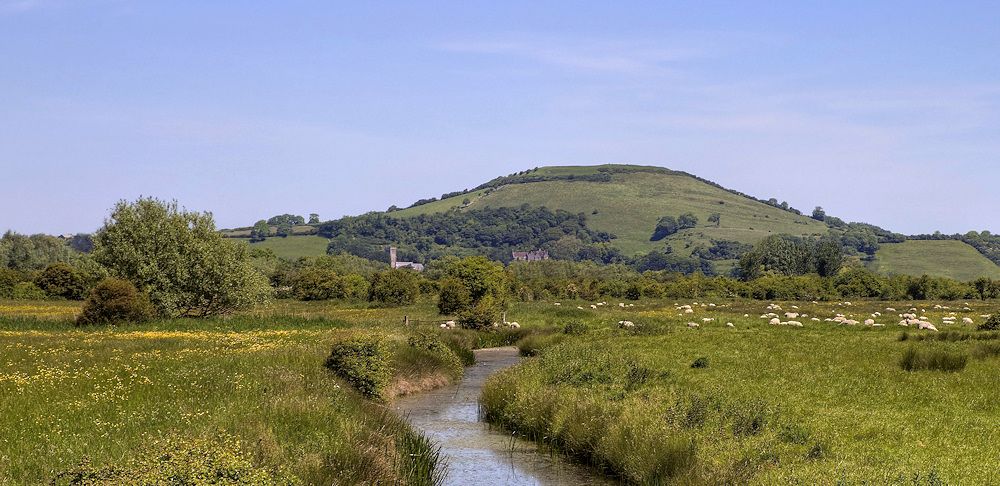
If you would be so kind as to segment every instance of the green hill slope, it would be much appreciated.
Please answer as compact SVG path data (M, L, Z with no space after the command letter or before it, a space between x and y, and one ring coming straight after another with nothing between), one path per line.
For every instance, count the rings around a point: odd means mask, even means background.
M329 241L325 238L319 236L309 235L302 235L298 236L278 237L270 237L261 242L249 243L252 247L271 249L278 257L290 260L296 260L301 257L310 257L321 256L326 254Z
M899 243L883 244L876 254L872 267L875 271L885 274L897 274L943 276L965 281L973 280L979 277L986 276L995 279L1000 278L1000 268L971 246L961 241L947 240L912 240Z
M699 245L709 246L712 240L728 240L752 244L771 234L818 235L828 231L824 224L728 191L686 174L658 168L633 166L591 166L544 167L510 179L511 183L468 193L390 213L394 217L406 217L445 211L452 208L515 207L525 204L586 214L588 226L595 230L613 233L618 237L613 243L627 254L643 253L670 243L676 252L689 254ZM688 211L699 218L698 227L682 231L660 242L651 242L650 237L659 218L663 216L677 216ZM721 214L719 224L709 223L707 218L714 213ZM519 181L554 177L560 180ZM607 180L587 180L588 176Z

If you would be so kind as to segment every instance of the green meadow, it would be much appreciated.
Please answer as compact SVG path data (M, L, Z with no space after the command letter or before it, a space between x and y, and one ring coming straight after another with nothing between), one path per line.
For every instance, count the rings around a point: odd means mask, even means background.
M413 392L451 382L461 375L413 349L413 338L441 340L457 351L516 342L528 358L520 365L491 377L481 399L485 417L498 426L547 445L618 479L641 484L788 484L988 484L1000 481L996 465L1000 450L997 336L961 322L964 316L978 323L996 308L993 302L873 302L837 303L781 302L781 310L766 309L767 302L714 300L714 304L652 300L597 303L577 301L518 303L507 313L522 329L495 331L441 330L433 301L393 309L332 301L306 302L280 300L252 312L204 320L177 319L116 327L76 328L72 323L74 304L19 301L0 301L0 395L0 484L31 484L77 477L106 478L96 484L114 484L120 473L161 469L165 449L175 458L225 457L231 469L265 484L432 484L441 480L435 448L384 406L393 397L367 398L323 364L336 344L376 336L392 349L392 389ZM905 371L900 362L911 351L962 356L961 370ZM942 329L939 333L898 326L898 315L912 308ZM798 312L804 327L767 324L766 313ZM848 326L825 321L838 313L863 323ZM881 328L863 325L877 311ZM676 307L686 304L693 308L689 315ZM958 324L942 322L952 314Z
M883 244L876 254L876 258L873 264L873 270L883 274L927 275L946 277L964 281L970 281L980 277L1000 278L1000 268L971 246L961 241L947 240L912 240L899 243L891 243Z

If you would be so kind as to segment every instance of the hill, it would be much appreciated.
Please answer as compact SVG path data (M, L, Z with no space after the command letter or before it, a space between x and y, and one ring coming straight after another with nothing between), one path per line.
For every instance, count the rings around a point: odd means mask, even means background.
M897 274L943 276L965 281L984 276L1000 280L1000 268L971 246L961 241L949 240L911 240L900 243L882 244L872 265L873 270L883 274Z
M753 244L771 234L784 233L803 236L827 234L828 228L822 223L737 193L686 173L653 167L622 165L578 166L545 167L499 180L495 185L389 213L392 217L403 218L443 212L452 209L463 211L487 207L517 207L525 204L584 214L591 229L613 234L617 237L610 243L627 255L634 255L662 248L668 243L676 253L691 254L698 246L709 247L714 239ZM698 219L697 226L677 233L657 242L649 240L660 217L675 216L692 212ZM719 214L719 224L709 222L709 216Z
M296 260L301 257L312 257L325 255L327 251L328 240L322 237L311 235L301 235L299 236L277 237L270 237L260 242L249 243L253 247L271 249L278 257L289 260Z

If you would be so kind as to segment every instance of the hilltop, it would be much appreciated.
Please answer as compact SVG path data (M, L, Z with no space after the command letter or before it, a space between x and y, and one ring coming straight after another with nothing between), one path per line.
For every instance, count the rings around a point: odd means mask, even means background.
M854 257L882 274L924 274L969 279L979 276L1000 277L1000 247L987 232L970 240L963 235L906 237L871 225L845 223L831 216L822 221L805 215L774 198L765 200L734 190L689 173L659 167L613 164L593 166L557 166L536 168L496 178L473 188L423 199L406 208L395 208L313 225L296 226L288 238L270 238L255 245L273 249L279 256L294 258L321 254L328 241L334 251L343 251L378 260L385 244L399 245L402 256L416 262L451 254L485 254L497 259L509 260L511 250L547 249L566 257L567 238L580 258L607 262L640 257L652 253L669 253L674 259L689 259L702 268L725 274L735 264L737 256L768 236L782 234L811 238L830 236L841 239ZM675 221L683 216L688 221L674 232L652 237L662 217ZM249 236L249 227L225 232L230 237Z

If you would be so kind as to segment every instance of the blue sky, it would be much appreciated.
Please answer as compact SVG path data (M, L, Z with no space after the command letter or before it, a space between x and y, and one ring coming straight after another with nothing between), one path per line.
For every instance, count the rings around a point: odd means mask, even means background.
M378 209L476 185L493 177L541 165L635 163L685 170L756 196L783 199L805 211L822 204L828 213L908 233L1000 229L1000 6L997 2L492 2L167 1L111 0L0 0L0 229L56 233L96 230L115 201L146 195L175 199L190 209L213 211L220 227L240 226L277 213L320 213L324 219Z

